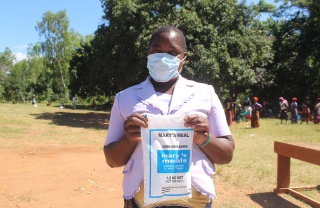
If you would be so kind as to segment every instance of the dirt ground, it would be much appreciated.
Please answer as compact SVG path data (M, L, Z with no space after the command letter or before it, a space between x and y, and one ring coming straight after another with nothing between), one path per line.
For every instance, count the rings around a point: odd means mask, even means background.
M68 145L47 145L43 146L31 145L26 148L14 149L6 149L0 150L0 207L3 208L108 208L121 208L123 205L121 185L122 172L122 168L117 168L113 169L108 167L105 162L102 150L95 147ZM226 207L224 203L227 201L232 201L227 207L259 207L271 208L276 207L287 208L310 207L298 201L291 198L289 200L284 197L276 196L272 192L253 194L248 191L240 190L230 186L225 182L217 182L217 190L219 198L215 203L215 207Z
M111 169L105 164L103 152L86 147L46 146L33 146L25 149L1 150L0 157L0 168L1 172L0 177L0 207L10 207L51 208L82 208L119 207L123 204L121 196L121 168Z

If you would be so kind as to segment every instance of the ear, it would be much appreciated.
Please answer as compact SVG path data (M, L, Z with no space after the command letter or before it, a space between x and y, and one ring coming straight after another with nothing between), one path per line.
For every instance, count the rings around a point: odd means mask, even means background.
M183 61L180 62L178 70L179 74L181 74L183 67L186 61L187 55L186 57L186 52L184 52L184 56Z
M184 65L186 61L187 57L187 52L185 50L183 60L181 63Z

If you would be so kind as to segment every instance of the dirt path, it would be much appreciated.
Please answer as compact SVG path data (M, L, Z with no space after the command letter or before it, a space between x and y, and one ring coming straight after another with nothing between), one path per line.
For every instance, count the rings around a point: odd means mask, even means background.
M0 183L0 207L15 208L19 207L42 208L46 207L59 208L65 207L72 208L74 207L79 208L121 207L122 202L121 193L121 168L113 169L109 168L105 163L102 151L80 147L75 147L44 146L40 147L30 147L26 149L10 150L1 150L0 155L1 172Z
M107 166L105 162L102 150L96 147L80 146L52 145L40 146L30 145L29 148L0 150L0 207L3 208L123 208L121 184L122 180L121 168L112 169ZM258 207L271 208L276 207L287 208L310 207L296 200L292 203L283 198L270 193L261 193L253 194L245 190L239 190L226 182L217 180L217 191L219 198L215 203L215 207Z

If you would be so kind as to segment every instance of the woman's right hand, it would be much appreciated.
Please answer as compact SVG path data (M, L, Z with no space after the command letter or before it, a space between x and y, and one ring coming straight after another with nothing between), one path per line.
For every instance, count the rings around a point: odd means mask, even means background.
M135 113L127 117L123 125L124 127L125 134L127 138L129 141L130 142L134 141L142 139L141 138L141 127L146 128L148 127L148 123L147 125L148 120L143 114Z

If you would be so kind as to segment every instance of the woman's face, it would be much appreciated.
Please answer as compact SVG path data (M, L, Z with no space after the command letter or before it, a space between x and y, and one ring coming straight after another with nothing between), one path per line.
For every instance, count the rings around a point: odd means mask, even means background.
M163 32L156 36L154 38L150 46L148 51L148 55L158 53L166 53L176 57L180 59L181 60L186 56L186 52L184 51L180 35L173 31L169 31L171 32ZM180 72L185 62L185 60L183 60L180 64L178 71L179 70Z

